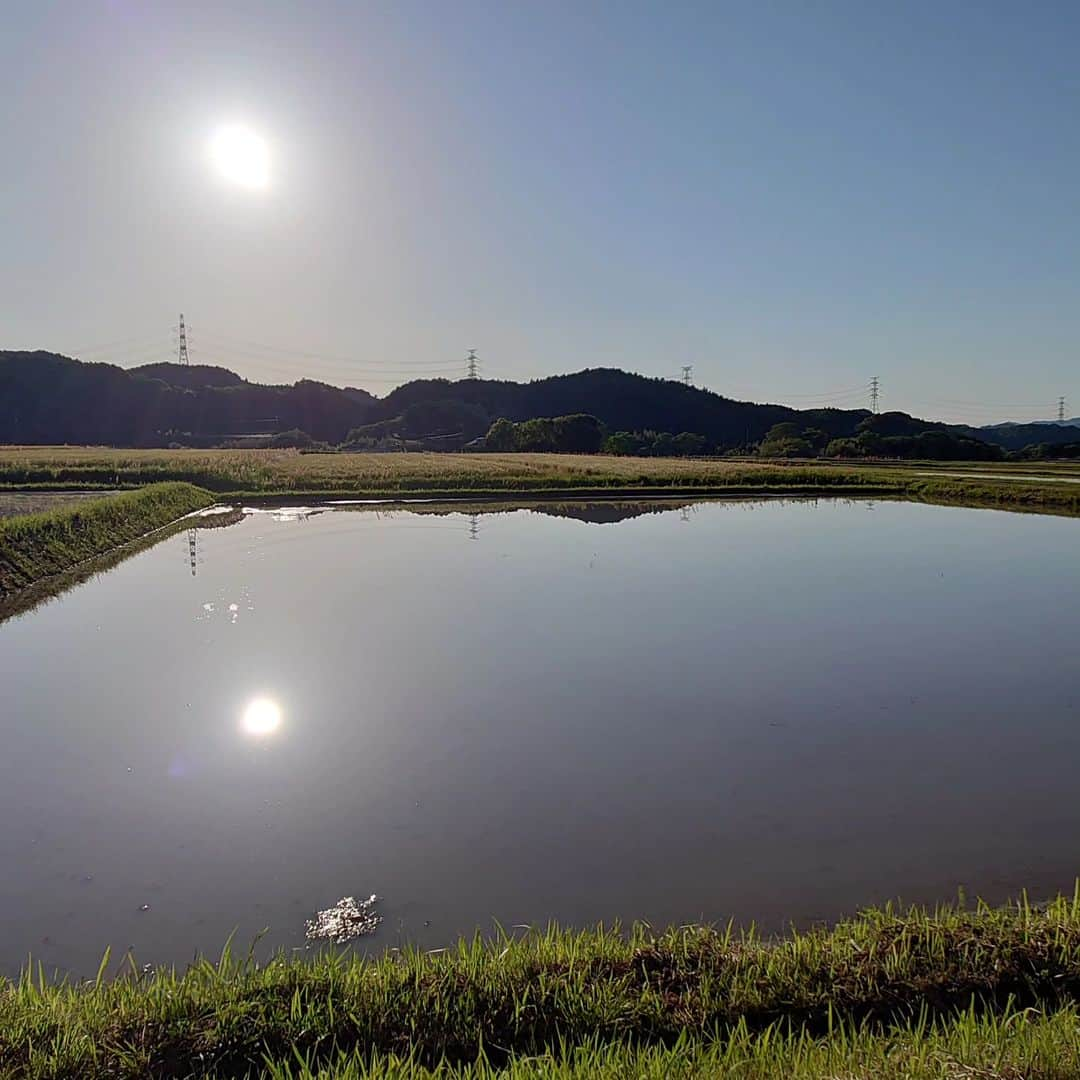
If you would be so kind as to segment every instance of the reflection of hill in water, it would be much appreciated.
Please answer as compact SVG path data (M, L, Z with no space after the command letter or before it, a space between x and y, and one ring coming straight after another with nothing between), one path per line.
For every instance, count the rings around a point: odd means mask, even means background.
M547 516L573 519L595 524L610 524L646 515L678 512L692 504L674 502L643 503L639 502L627 503L597 502L599 503L574 503L537 505L528 507L529 511Z
M694 504L690 501L668 501L658 500L650 502L643 501L549 502L510 501L495 503L449 503L422 505L396 505L380 511L386 513L406 513L414 515L446 516L464 514L481 516L525 511L546 516L565 518L596 524L610 524L650 514L681 512Z

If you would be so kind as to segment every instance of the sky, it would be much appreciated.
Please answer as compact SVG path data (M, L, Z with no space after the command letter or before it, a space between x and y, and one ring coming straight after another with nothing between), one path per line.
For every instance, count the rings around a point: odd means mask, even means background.
M410 377L461 374L467 349L476 348L484 377L527 379L603 365L674 379L689 364L696 384L733 397L806 406L865 407L872 375L881 378L881 408L970 423L1053 417L1059 395L1080 415L1080 64L1080 4L1051 2L723 0L417 0L283 3L7 0L0 32L0 348L41 348L127 366L174 357L174 328L184 312L192 362L225 364L251 380L287 382L306 376L383 393ZM255 190L224 177L207 150L222 125L242 125L267 143L267 184Z

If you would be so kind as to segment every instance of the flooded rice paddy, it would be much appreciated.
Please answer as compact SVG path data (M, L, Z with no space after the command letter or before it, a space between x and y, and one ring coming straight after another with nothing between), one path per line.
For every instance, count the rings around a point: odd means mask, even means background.
M198 952L216 955L228 936L303 953L343 928L363 928L362 948L447 945L459 934L518 924L756 920L767 929L834 918L891 897L930 903L965 891L998 901L1026 886L1036 895L1071 888L1080 870L1080 713L1078 521L891 502L775 501L652 507L612 504L444 513L312 508L251 513L228 527L182 531L46 604L0 624L0 972L15 973L31 953L47 967L92 976L107 944L145 964L184 964Z

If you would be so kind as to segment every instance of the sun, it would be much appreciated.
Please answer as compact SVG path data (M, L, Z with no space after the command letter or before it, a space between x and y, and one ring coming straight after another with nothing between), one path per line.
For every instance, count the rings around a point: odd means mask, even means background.
M270 157L268 145L265 139L252 129L242 124L226 124L217 128L209 140L209 157L220 176L237 185L250 189L263 189L268 186L270 178Z
M241 718L241 728L246 734L256 737L263 737L273 734L281 724L282 714L280 706L271 699L263 697L251 701L245 709Z

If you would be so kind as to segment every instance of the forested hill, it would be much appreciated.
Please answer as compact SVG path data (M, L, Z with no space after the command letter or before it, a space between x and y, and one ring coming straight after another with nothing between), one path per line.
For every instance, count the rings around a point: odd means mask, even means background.
M304 379L292 386L268 386L247 382L225 368L160 364L127 370L107 364L89 364L47 352L0 352L0 441L32 443L93 443L139 446L165 445L172 441L204 442L244 435L301 429L316 439L337 443L354 429L370 427L410 439L454 433L468 439L482 434L500 417L516 421L575 413L592 413L611 430L695 431L715 446L739 446L759 439L776 423L793 420L833 435L849 435L867 412L831 410L800 412L781 406L739 402L674 381L647 378L612 369L597 369L525 383L485 380L426 380L407 383L380 400L361 390L341 389Z
M741 402L675 381L644 377L613 369L590 369L526 383L488 380L422 380L404 384L380 399L362 390L303 380L287 387L249 383L225 367L157 364L131 369L79 361L48 352L0 351L0 443L80 443L124 446L213 445L246 435L267 435L299 429L319 441L430 440L430 445L456 446L486 433L495 419L522 420L589 413L609 431L691 433L704 437L710 449L722 450L757 443L777 424L790 423L828 438L852 436L870 414L865 410L795 410L784 406ZM880 435L913 435L949 427L895 413L873 418ZM980 429L972 435L993 440L992 429Z
M675 381L641 376L603 367L524 383L486 380L464 380L452 383L442 380L422 380L405 384L378 401L374 412L383 420L401 416L407 420L416 412L426 412L430 403L453 401L462 403L462 424L480 434L499 416L514 421L582 413L597 417L610 431L651 430L670 433L691 432L704 436L710 444L721 447L735 447L759 440L775 424L792 420L835 436L852 434L858 422L870 414L864 410L830 410L798 411L779 405L764 405L738 401Z
M162 446L174 441L208 444L234 436L299 428L319 439L338 440L351 428L368 421L375 399L364 391L344 390L305 380L290 386L265 386L244 381L222 368L163 364L133 371L102 363L88 364L51 353L0 351L0 443L77 443L128 446Z

